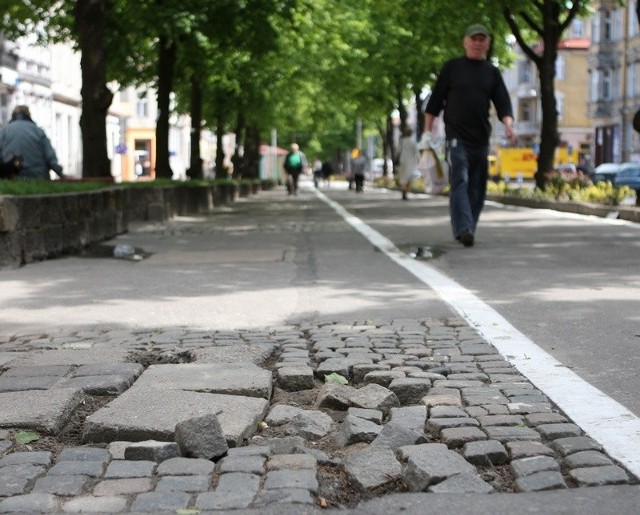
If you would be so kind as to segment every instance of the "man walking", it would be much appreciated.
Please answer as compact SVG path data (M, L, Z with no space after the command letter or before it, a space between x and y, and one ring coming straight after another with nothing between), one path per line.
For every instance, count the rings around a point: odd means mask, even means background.
M505 126L505 135L512 143L516 141L513 129L513 112L509 95L499 70L485 59L490 46L490 37L487 28L482 25L474 24L467 28L463 41L465 55L445 63L438 77L425 110L425 125L423 139L433 132L436 117L444 110L444 118L448 157L450 164L450 215L454 237L466 247L473 246L477 223L485 202L488 173L488 151L491 128L489 117L490 103L495 106L498 116Z
M290 151L285 158L284 163L284 168L287 174L287 180L286 184L288 193L290 195L297 195L299 178L300 174L306 171L307 165L306 157L303 152L300 151L298 144L294 143L290 146Z

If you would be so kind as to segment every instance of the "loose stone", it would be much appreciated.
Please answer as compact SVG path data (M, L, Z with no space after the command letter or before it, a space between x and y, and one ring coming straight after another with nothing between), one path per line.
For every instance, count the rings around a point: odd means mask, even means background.
M560 489L564 489L567 487L563 477L559 472L553 471L542 471L526 476L517 479L515 483L516 492L528 492Z
M468 473L462 473L449 478L435 485L429 486L427 491L432 493L453 494L469 493L484 494L494 493L494 489L491 485L485 482L481 477L476 474Z
M180 450L181 454L186 457L209 459L214 459L225 455L228 449L228 445L225 436L217 416L213 414L187 420L177 424L175 430L175 438Z
M344 460L344 464L345 470L350 480L357 489L361 491L367 491L381 486L390 484L400 477L402 470L400 463L396 459L392 449L381 447L370 447L366 449L349 453Z
M488 440L486 441L472 441L464 444L463 455L469 462L477 465L484 466L489 464L496 465L500 465L505 463L509 460L506 448L498 440Z
M577 468L570 471L568 474L582 486L597 486L623 484L628 484L629 480L627 473L621 467L615 466L592 467L584 468Z
M516 477L522 477L543 471L559 471L560 467L557 461L548 456L538 456L534 457L523 458L511 461L511 469Z
M469 463L461 456L454 451L448 450L444 450L440 447L433 447L427 444L418 449L412 451L408 458L406 467L403 474L406 483L412 491L422 491L431 485L435 484L455 475L465 473L476 474L475 467Z

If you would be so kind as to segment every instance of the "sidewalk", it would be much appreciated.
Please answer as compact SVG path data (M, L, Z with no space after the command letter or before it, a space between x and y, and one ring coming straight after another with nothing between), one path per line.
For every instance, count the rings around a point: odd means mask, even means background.
M479 513L636 513L640 498L636 480L601 452L601 447L555 409L552 403L476 333L429 292L411 290L411 280L361 239L308 190L293 198L278 190L263 193L208 216L176 219L165 224L138 224L128 234L104 245L130 243L151 255L139 262L89 256L60 259L2 273L3 304L0 328L0 512L186 512L307 513L346 509L353 513L424 512ZM18 430L36 431L38 441L16 444ZM348 384L324 382L325 376L348 378ZM351 192L329 191L335 201Z

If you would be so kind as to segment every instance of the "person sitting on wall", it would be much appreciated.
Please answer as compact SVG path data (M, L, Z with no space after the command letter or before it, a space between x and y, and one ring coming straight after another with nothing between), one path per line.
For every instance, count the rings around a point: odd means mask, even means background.
M37 126L31 118L28 106L20 105L14 108L11 121L0 132L0 147L2 155L2 161L7 162L17 156L22 156L22 164L18 175L19 179L33 179L50 180L50 170L54 171L60 178L64 178L63 168L60 164L50 141L43 129Z

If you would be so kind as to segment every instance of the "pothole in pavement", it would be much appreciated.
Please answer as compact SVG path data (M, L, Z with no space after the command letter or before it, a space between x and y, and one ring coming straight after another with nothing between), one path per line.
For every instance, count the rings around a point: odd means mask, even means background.
M146 368L151 365L166 364L178 364L191 363L195 361L195 356L193 351L176 348L164 349L152 348L136 350L129 354L129 362L138 363L142 365Z
M445 250L439 247L422 243L409 243L407 244L398 245L399 250L411 257L418 260L426 260L437 259L445 253Z
M98 258L103 259L110 258L138 262L152 255L143 249L127 244L112 245L100 243L94 243L86 247L80 254L81 257L88 258Z

